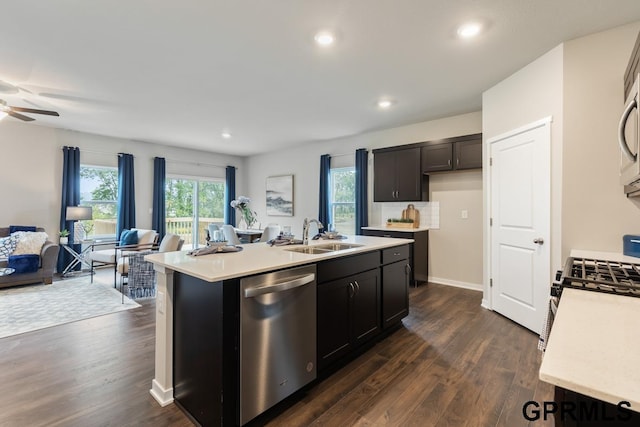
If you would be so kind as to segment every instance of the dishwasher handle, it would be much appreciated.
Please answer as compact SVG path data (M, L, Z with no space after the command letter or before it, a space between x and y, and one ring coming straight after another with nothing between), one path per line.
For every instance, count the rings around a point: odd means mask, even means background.
M266 294L280 292L303 286L314 281L315 279L315 272L307 275L272 284L267 284L245 289L244 294L245 298L250 298Z

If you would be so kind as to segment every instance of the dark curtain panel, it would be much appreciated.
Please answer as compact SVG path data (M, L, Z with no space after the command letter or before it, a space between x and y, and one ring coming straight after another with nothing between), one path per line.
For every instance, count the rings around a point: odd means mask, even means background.
M80 150L76 147L65 147L63 149L63 160L62 183L60 220L60 230L67 229L70 233L68 241L76 252L81 252L81 244L73 244L75 238L74 233L74 221L66 221L66 210L68 206L78 206L80 203ZM73 259L69 253L61 248L58 258L57 267L57 272L62 272L65 268ZM81 264L78 264L74 270L81 270ZM55 241L55 237L50 239Z
M152 212L152 228L158 232L159 236L159 241L163 238L166 233L165 208L166 207L165 198L166 170L166 163L164 158L158 157L154 157L153 199Z
M236 176L236 168L233 166L227 166L226 169L225 201L225 223L228 224L235 225L236 218L235 217L235 209L230 206L231 201L236 198Z
M365 149L357 149L355 157L355 170L356 174L355 179L355 199L356 205L355 209L356 213L355 224L355 231L356 235L362 235L362 231L361 228L368 226L368 200L367 196L368 174L368 151Z
M116 239L118 239L123 229L130 229L135 227L135 197L134 174L134 158L132 154L119 153L118 164L118 209L117 222Z
M319 207L318 220L324 225L325 229L330 221L329 192L329 185L330 163L330 155L326 154L321 156L320 161L319 193Z

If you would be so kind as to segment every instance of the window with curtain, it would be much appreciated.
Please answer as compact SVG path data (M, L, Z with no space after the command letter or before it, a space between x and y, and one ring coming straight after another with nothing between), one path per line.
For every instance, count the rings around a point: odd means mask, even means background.
M355 167L351 167L335 168L330 170L329 181L330 179L329 205L330 209L329 218L329 222L335 225L337 231L342 234L355 235L355 215L356 211L355 194Z
M93 209L93 219L89 221L83 221L84 226L91 235L101 237L115 237L116 233L117 211L118 177L118 171L116 167L106 167L86 165L81 165L80 170L80 205L85 206L91 206Z

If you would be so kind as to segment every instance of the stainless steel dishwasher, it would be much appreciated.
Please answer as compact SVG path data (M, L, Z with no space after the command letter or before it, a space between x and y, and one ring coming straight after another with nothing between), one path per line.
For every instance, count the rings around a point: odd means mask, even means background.
M244 424L312 381L316 378L316 267L314 265L285 270L247 278L241 280L240 313L240 425Z

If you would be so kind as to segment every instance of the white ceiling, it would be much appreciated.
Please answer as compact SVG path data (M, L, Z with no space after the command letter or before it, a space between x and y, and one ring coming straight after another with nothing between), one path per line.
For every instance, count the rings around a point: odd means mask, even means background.
M237 155L250 155L300 143L325 140L480 110L482 92L562 42L640 19L640 1L636 0L274 0L126 0L23 0L4 2L0 18L0 80L22 88L18 94L0 93L10 105L57 110L60 118L36 115L30 125L43 125L117 137ZM467 20L482 20L487 30L476 40L461 40L456 37L456 26ZM312 40L319 29L335 29L339 39L334 47L321 49ZM384 95L397 101L389 111L379 111L375 102ZM225 129L234 135L227 141L220 136Z

